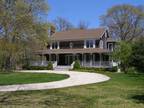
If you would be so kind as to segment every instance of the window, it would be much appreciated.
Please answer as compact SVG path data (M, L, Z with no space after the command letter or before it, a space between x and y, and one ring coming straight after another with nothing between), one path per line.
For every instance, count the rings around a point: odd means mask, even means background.
M73 48L83 48L84 44L84 42L82 41L73 41Z
M57 49L58 45L57 42L53 42L52 45L52 49Z
M86 41L86 48L89 48L89 41Z
M68 42L62 41L64 42L60 42L60 48L63 49L68 49L70 47L69 42Z
M93 46L93 40L89 40L89 47L92 48Z
M86 43L86 47L89 48L93 48L93 40L87 40Z
M100 47L99 46L99 44L100 40L96 40L95 43L96 48Z
M109 44L109 50L112 51L113 51L113 45L111 44Z

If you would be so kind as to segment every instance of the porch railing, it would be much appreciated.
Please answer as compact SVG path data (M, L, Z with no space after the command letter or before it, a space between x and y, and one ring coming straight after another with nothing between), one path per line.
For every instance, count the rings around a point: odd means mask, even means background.
M102 61L94 62L88 61L90 62L81 62L81 65L85 67L112 67L112 62L110 61Z
M82 65L80 66L89 67L104 67L104 68L108 67L112 67L113 66L113 62L111 61L98 61L96 62L92 61L94 62L90 61L89 62L87 61L88 62L84 61L79 63ZM32 61L31 64L31 66L47 66L49 61ZM57 65L57 61L51 61L53 65L53 67L56 67ZM71 66L72 66L72 65L71 64Z
M47 66L49 61L31 61L30 65L33 66ZM57 65L57 61L51 61L53 65L53 67L56 67Z

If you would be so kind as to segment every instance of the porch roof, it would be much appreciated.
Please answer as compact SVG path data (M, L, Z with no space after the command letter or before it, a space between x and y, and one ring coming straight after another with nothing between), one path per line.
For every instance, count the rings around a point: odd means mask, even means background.
M84 49L58 49L44 50L40 50L34 53L39 54L68 54L73 53L71 54L82 53L109 53L111 52L106 49L96 48L88 48Z

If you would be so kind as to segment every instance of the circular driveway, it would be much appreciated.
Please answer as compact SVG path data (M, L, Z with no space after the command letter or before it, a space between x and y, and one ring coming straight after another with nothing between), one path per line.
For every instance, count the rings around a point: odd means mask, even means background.
M24 91L31 90L39 90L52 89L68 87L77 86L81 85L97 83L106 81L110 79L108 76L96 73L83 72L69 71L54 71L40 70L42 71L34 70L36 71L32 70L27 70L29 71L20 71L23 72L42 73L52 73L61 74L65 74L69 75L69 78L59 81L50 82L46 83L42 83L26 84L14 85L0 86L0 90L1 92L12 91L22 91L26 90Z

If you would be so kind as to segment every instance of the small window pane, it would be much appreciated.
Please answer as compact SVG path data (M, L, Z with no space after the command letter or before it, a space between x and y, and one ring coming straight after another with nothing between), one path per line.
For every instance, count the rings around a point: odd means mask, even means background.
M89 47L92 48L93 46L93 40L89 40Z
M86 47L89 48L89 41L86 41Z

